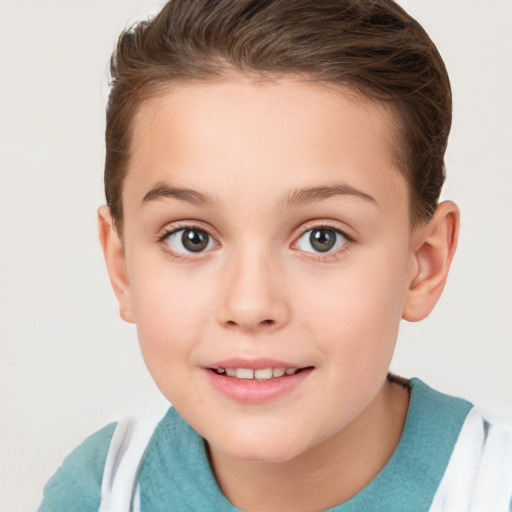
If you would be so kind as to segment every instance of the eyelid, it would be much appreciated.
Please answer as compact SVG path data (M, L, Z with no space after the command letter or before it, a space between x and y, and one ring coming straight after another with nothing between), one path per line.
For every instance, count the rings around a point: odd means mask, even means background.
M346 227L342 227L336 222L318 219L318 220L309 221L301 226L294 236L291 248L299 252L307 258L317 261L324 261L326 262L335 260L349 250L353 242L355 242L355 234L353 234L353 230ZM338 233L346 239L346 242L338 250L326 252L306 251L302 250L297 246L298 242L305 234L315 229L330 229Z
M353 242L356 238L356 234L354 230L345 225L334 221L318 219L309 221L301 225L299 229L295 230L295 233L293 237L295 241L307 232L313 229L331 229L342 234L348 241Z
M212 233L213 230L199 221L177 221L166 225L158 234L156 238L156 242L161 245L165 253L173 259L181 261L192 261L204 257L220 246L219 237ZM184 230L195 230L193 229L205 232L216 245L212 248L204 251L194 252L178 252L172 249L169 244L166 243L166 239L171 235Z
M215 231L208 225L201 221L193 220L182 220L168 223L158 232L157 237L157 241L161 241L171 234L180 230L189 229L195 229L203 231L207 233L218 242L219 237Z

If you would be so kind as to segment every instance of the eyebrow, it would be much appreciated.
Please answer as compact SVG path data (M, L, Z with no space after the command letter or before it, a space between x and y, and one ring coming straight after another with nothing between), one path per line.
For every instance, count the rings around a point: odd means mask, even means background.
M326 199L334 196L341 195L355 196L370 202L378 206L377 201L372 196L353 187L345 184L333 184L333 185L302 188L291 191L290 193L284 202L284 205L288 207L299 206Z
M215 205L218 202L212 196L199 192L195 190L181 187L174 187L164 183L157 183L152 189L147 192L141 202L145 203L163 198L173 198L185 201L195 205L211 207Z
M332 185L306 187L293 190L289 193L283 202L284 207L296 207L323 200L334 196L341 195L355 196L377 205L377 201L370 195L346 184L334 184ZM174 187L165 183L157 183L151 190L146 193L142 201L142 204L163 198L173 198L188 202L195 205L200 206L213 207L219 202L212 196L192 189L180 187Z

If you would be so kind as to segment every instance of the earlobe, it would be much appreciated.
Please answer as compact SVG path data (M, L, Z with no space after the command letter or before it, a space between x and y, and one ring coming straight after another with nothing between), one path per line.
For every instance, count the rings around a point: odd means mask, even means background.
M134 315L133 311L130 285L127 272L124 252L121 240L115 226L107 205L98 208L98 220L99 238L103 251L108 272L113 289L119 304L121 318L130 323L135 323Z
M402 317L409 321L418 321L428 316L439 299L445 285L452 260L456 249L459 229L459 209L451 200L439 204L429 222L417 229L413 237L413 251L411 265L411 277L409 281L409 287L404 304Z

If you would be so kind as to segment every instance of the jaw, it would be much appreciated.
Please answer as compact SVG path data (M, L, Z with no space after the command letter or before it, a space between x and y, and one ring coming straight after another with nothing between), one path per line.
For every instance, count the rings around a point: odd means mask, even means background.
M372 480L390 459L399 442L407 412L409 396L404 387L386 382L375 398L354 421L325 439L308 439L289 426L287 436L279 424L261 421L259 445L250 442L254 432L248 431L243 435L243 424L237 425L236 431L242 433L239 437L232 430L229 440L232 453L225 453L209 442L210 460L219 485L232 504L244 510L257 510L278 509L300 511L330 508L351 498ZM307 431L311 431L312 425L305 425Z

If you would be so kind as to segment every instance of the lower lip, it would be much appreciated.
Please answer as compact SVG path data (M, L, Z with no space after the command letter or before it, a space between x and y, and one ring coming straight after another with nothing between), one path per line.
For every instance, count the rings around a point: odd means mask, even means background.
M235 377L229 377L224 374L220 374L208 369L205 370L209 377L212 386L226 396L238 402L254 404L268 402L273 400L297 388L312 372L314 368L307 368L295 374L266 380L239 379Z

